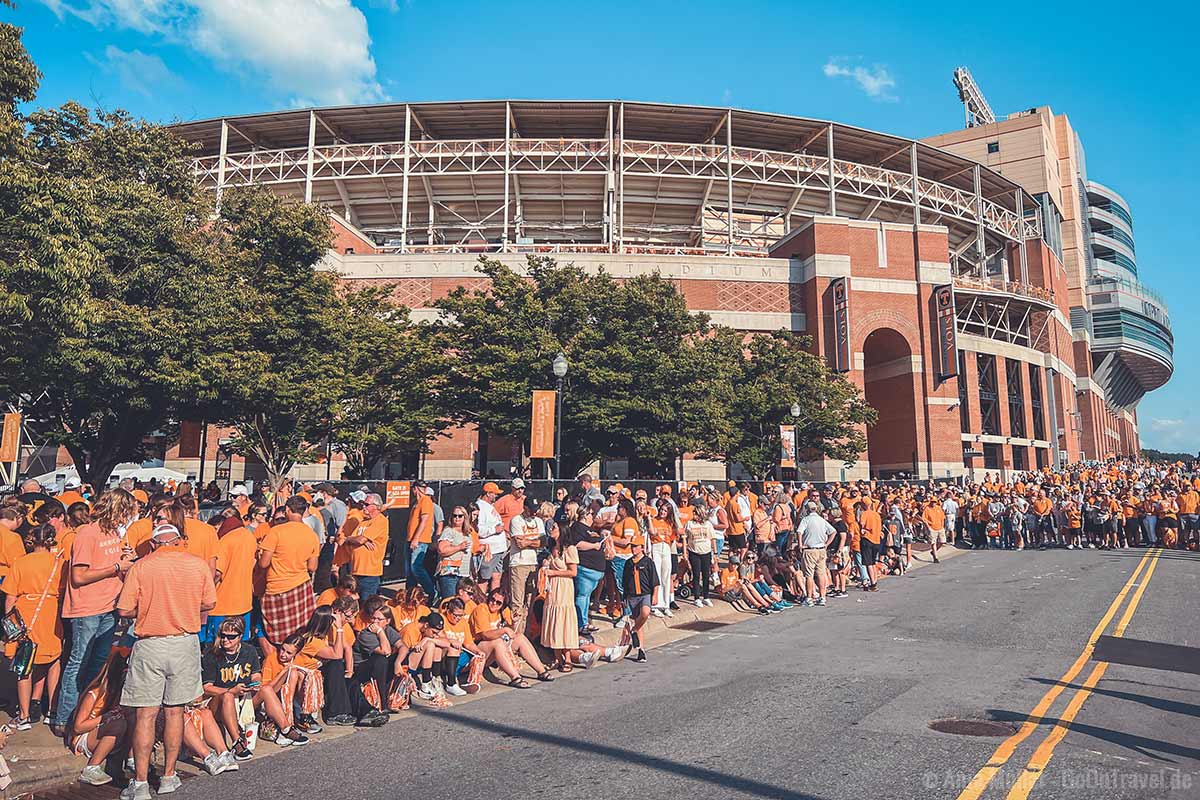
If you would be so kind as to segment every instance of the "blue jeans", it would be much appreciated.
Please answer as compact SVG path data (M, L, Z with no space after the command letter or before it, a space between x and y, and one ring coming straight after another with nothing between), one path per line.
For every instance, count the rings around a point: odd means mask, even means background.
M451 573L452 574L440 575L437 578L438 599L443 600L455 596L458 583L462 576Z
M591 569L578 565L576 576L574 580L575 596L575 603L579 625L581 629L587 625L589 619L590 597L603 578L604 572Z
M115 610L96 615L69 619L72 637L71 648L62 676L59 698L52 720L54 724L66 726L73 717L78 702L81 689L86 688L99 673L110 653L116 622Z
M784 530L776 534L776 545L778 554L783 555L786 551L786 549L792 530Z
M407 586L420 585L428 595L432 596L435 591L434 581L426 569L424 563L425 556L429 547L428 543L414 544L410 554L410 569L407 581Z
M381 582L381 576L355 576L358 584L358 592L360 600L364 601L369 597L379 593Z
M623 590L623 576L625 565L629 558L621 555L616 555L608 562L615 578L616 589L619 601L623 602L625 598Z

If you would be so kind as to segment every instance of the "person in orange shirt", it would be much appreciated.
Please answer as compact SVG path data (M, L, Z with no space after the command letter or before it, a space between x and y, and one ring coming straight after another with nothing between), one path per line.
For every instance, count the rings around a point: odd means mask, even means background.
M198 506L194 495L188 494L178 497L175 502L181 506L185 517L183 529L187 540L187 551L200 558L215 571L218 539L216 529L198 518ZM215 518L219 523L221 517Z
M409 519L407 537L409 548L410 566L407 582L409 586L419 584L430 597L436 593L435 583L425 566L425 557L434 539L435 516L433 497L427 490L427 485L422 481L418 481L413 484L412 506ZM368 515L370 499L376 495L369 495L364 504L364 516ZM370 596L363 590L363 596Z
M521 676L516 664L515 656L520 656L537 674L538 679L544 682L550 682L554 679L550 669L541 661L534 647L527 637L512 627L513 619L507 605L507 599L501 590L492 590L487 594L486 602L478 604L471 613L469 621L471 638L484 653L490 663L495 663L510 679L510 686L517 688L529 688L529 683ZM453 621L458 605L457 601L452 601L447 607L448 618Z
M382 508L383 500L378 494L368 494L364 501L363 520L354 534L345 538L344 543L350 547L350 572L358 581L358 595L363 599L379 593L384 562L389 542L389 521ZM420 558L414 555L414 572L417 565L423 563L424 552L422 548ZM433 500L419 490L418 495L427 499L430 510ZM428 593L430 588L425 586L426 580L420 580L421 585ZM414 514L418 513L419 507L414 509ZM432 510L428 516L432 521ZM427 541L420 544L428 546Z
M1180 510L1180 547L1185 546L1196 539L1197 534L1200 529L1200 494L1193 484L1184 481L1181 485L1181 491L1178 498Z
M316 608L311 576L317 567L320 545L316 535L302 520L309 504L303 498L291 497L285 505L286 522L272 526L260 543L258 566L266 571L265 590L261 603L263 622L267 640L276 645L304 628Z
M217 542L214 555L217 602L207 619L201 639L207 642L215 642L220 627L226 618L242 618L241 628L247 641L251 638L251 623L250 614L253 603L253 580L258 544L253 533L236 517L230 517L222 526L227 530Z
M882 539L882 520L878 512L872 508L868 501L863 500L858 502L858 525L861 531L860 550L863 565L866 569L870 582L870 586L864 586L864 590L871 591L878 591L878 567L877 560Z
M937 552L939 543L946 543L945 514L940 503L936 498L931 498L922 511L922 520L926 528L929 538L933 563L939 563Z

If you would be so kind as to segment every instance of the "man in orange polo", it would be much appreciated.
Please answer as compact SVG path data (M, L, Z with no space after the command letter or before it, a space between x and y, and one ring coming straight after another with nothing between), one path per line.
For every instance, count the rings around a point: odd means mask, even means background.
M860 500L858 504L858 524L861 531L860 544L860 552L863 564L867 570L867 576L870 580L870 586L864 586L864 590L871 591L877 591L878 570L877 559L882 539L882 520L879 514L867 500Z

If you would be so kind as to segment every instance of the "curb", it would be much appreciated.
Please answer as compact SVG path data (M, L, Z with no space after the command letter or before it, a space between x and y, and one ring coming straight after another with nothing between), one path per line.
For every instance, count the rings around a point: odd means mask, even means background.
M681 603L673 618L650 617L642 628L645 649L652 650L707 631L687 629L688 625L705 622L727 625L761 617L758 613L738 610L722 600L709 607L699 607ZM60 789L73 782L86 760L62 749L58 742L58 756L45 759L8 758L13 780L6 796L14 798L52 789ZM492 683L485 680L478 693L454 700L453 708L509 691L517 691L502 683ZM329 726L312 742L311 746L374 730ZM622 628L603 627L593 637L598 645L611 646L618 644ZM286 750L268 742L259 742L254 759L268 758ZM914 549L914 556L925 557L914 560L909 572L933 566L933 562L927 559L928 549ZM189 762L181 759L178 771L185 776L203 776L205 772ZM947 545L938 552L943 562L970 551ZM570 673L555 674L555 680L569 679L574 675L609 666L602 661L587 670L577 669ZM419 711L411 709L392 716L391 720L396 722L415 717L427 710L422 705Z

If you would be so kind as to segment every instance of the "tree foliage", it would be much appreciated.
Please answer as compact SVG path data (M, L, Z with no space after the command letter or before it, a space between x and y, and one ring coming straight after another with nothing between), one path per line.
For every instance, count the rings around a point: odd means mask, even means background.
M873 424L877 417L856 386L831 370L823 359L811 352L809 338L784 331L754 335L744 342L742 334L727 329L721 332L716 344L733 363L734 381L737 388L729 412L734 441L726 452L728 460L739 462L754 476L762 478L778 463L781 446L779 425L786 424L796 425L801 458L827 457L852 463L867 446L864 426ZM799 406L799 416L792 417L792 404Z
M491 281L483 290L458 289L435 304L444 317L437 327L442 348L454 355L449 392L457 420L524 442L528 440L532 391L556 386L549 367L556 353L562 351L570 362L562 411L562 446L567 469L599 457L637 453L657 459L692 451L710 450L722 424L695 424L725 388L698 362L699 342L709 330L707 317L690 314L680 293L657 273L619 281L607 273L589 274L577 267L531 256L521 274L498 260L481 259L477 270Z

